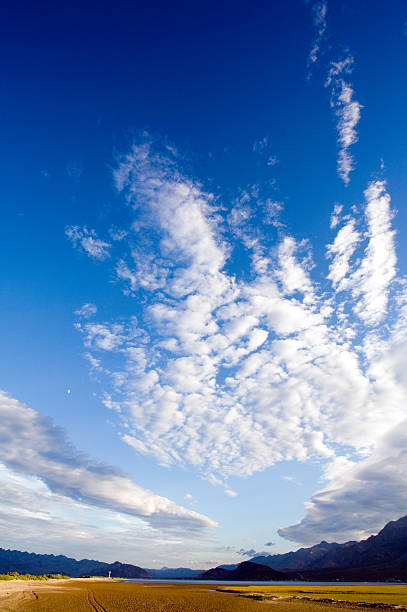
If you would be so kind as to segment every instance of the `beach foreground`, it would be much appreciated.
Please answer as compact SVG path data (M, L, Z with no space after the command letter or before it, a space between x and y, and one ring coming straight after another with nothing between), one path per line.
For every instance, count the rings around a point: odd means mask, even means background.
M310 598L298 600L293 598L301 595L300 590L296 594L294 589L282 594L276 586L277 599L267 599L263 601L247 598L248 593L246 589L245 596L235 593L217 591L218 585L186 584L132 583L104 579L98 580L87 580L73 579L64 581L51 581L39 584L33 581L16 581L0 584L0 611L9 612L19 611L64 612L125 612L129 611L150 612L265 612L271 604L273 612L322 612L326 610L362 610L382 609L407 610L402 601L394 599L393 606L376 600L365 607L362 602L369 592L375 591L376 587L351 587L353 602L344 601L328 602L329 592L324 593L324 601L319 602ZM405 587L394 586L394 592L403 598ZM346 588L343 593L346 600ZM270 587L267 592L272 595ZM326 592L328 587L322 587Z

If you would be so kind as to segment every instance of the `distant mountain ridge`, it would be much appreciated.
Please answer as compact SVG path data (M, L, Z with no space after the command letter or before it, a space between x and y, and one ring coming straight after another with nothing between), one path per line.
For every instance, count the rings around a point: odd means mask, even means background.
M160 579L183 579L194 578L198 575L205 571L201 569L195 570L188 568L172 568L164 567L160 569L153 569L147 568L146 570L153 578Z
M295 552L277 555L258 556L250 560L256 563L260 563L279 570L326 569L349 567L364 567L380 565L384 563L399 562L407 562L407 515L396 521L392 521L385 525L379 533L359 542L351 541L342 544L322 542L315 546L308 548L302 548Z
M147 571L138 566L116 562L110 564L94 560L84 559L79 561L62 555L52 555L31 553L14 550L7 550L0 547L0 573L6 573L10 571L16 571L20 573L30 573L36 575L40 575L46 573L59 573L73 577L77 577L87 575L92 575L107 576L111 572L112 577L137 578L150 578L151 576Z
M300 548L299 550L286 553L271 555L263 555L254 557L250 559L253 562L263 564L278 570L309 569L316 567L322 567L326 559L337 552L338 548L352 546L358 542L352 541L342 544L323 542L308 548Z

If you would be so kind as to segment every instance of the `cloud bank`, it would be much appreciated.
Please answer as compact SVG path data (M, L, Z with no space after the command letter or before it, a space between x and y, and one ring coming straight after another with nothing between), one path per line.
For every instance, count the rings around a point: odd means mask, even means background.
M406 480L407 460L407 438L406 431L407 421L403 421L386 436L372 456L356 465L347 466L342 474L338 474L330 485L313 496L310 502L306 502L306 517L297 525L282 529L278 532L282 537L305 544L312 544L323 539L331 541L359 540L374 534L388 522L405 515L407 506ZM355 522L355 516L364 518Z

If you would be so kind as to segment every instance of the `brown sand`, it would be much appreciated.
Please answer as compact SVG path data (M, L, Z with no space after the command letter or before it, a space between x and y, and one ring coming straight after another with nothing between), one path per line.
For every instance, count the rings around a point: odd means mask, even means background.
M9 581L0 583L0 612L11 612L170 612L272 612L299 612L348 611L357 609L361 612L368 609L351 605L331 604L299 601L284 601L260 602L241 597L234 594L216 592L211 585L177 584L131 583L109 580L84 580L75 579L42 582L34 581Z

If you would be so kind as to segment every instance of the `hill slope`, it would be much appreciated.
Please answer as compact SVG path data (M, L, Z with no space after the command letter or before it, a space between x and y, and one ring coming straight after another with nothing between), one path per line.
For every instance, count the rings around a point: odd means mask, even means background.
M286 575L267 566L249 561L246 561L239 564L236 569L230 570L221 567L213 568L197 576L196 578L202 580L225 580L238 581L242 580L265 581L272 581L285 580L287 579Z

